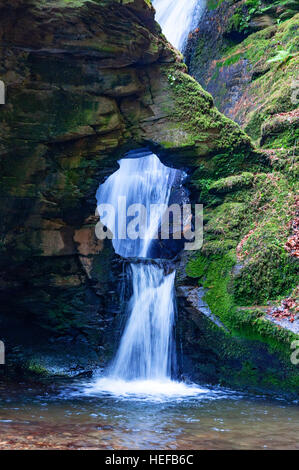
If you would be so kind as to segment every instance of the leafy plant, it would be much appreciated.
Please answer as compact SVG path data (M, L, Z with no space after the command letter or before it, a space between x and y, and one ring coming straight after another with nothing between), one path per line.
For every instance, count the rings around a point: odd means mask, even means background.
M290 46L287 50L283 50L283 49L277 52L277 54L266 62L271 63L279 62L280 64L281 65L285 63L296 55L296 53L292 53L291 51L291 47Z

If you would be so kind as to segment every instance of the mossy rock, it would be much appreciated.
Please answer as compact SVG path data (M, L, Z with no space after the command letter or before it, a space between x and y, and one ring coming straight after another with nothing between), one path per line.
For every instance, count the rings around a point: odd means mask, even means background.
M289 113L298 107L292 84L297 73L299 56L298 51L298 14L294 11L291 18L286 21L279 20L276 24L264 25L261 30L251 34L245 23L235 30L244 37L239 36L233 40L227 40L222 29L224 20L220 19L220 30L217 34L217 45L210 35L201 37L201 32L198 33L198 48L191 55L190 71L195 77L199 77L201 84L212 94L219 109L240 124L245 131L259 144L264 123L277 114ZM283 135L281 141L272 139L275 148L289 148L295 141ZM236 17L241 18L240 13L236 13L232 16L232 9L227 8L226 15L233 21ZM217 10L219 15L223 15L222 6ZM266 147L270 148L271 142L265 140ZM200 31L205 29L205 25L200 26ZM241 12L245 6L240 6ZM213 47L213 52L208 49ZM210 59L211 55L215 60Z
M291 148L296 145L299 138L299 111L290 111L292 112L275 115L266 120L262 125L261 130L261 142L264 147L269 148L281 148L286 149Z
M265 344L274 354L281 355L286 365L289 360L291 341L299 337L278 327L265 318L265 310L257 310L251 305L263 305L289 295L297 284L298 266L295 259L286 252L284 246L289 234L289 224L296 213L295 192L296 184L291 177L278 172L268 173L249 174L250 185L226 192L221 192L221 201L205 209L204 230L204 242L201 251L191 256L185 270L189 277L198 280L198 284L206 290L204 299L211 310L229 330L231 335ZM227 190L227 183L232 179L238 185L243 179L244 174L214 180L209 186ZM297 377L294 369L288 379L289 386L293 387ZM270 377L264 380L269 386ZM240 306L249 306L245 311Z
M210 193L225 193L235 191L252 186L253 184L254 177L253 173L245 172L238 175L233 175L229 177L220 179L213 182L209 188Z

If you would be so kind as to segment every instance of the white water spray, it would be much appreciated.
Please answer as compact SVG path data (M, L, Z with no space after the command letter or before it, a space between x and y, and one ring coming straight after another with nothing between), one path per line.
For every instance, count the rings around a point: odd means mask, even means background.
M181 51L183 51L189 32L196 27L204 9L205 4L205 0L154 0L153 5L156 10L156 21L161 25L163 32L171 44Z
M98 204L108 204L114 208L114 213L109 214L105 221L106 225L114 234L113 245L116 253L123 257L133 257L144 258L148 256L151 243L157 232L163 213L163 205L168 204L171 188L176 178L179 177L180 171L166 167L160 161L156 155L146 152L141 152L136 153L132 152L133 158L124 158L118 162L120 167L118 171L111 175L104 184L99 187L96 195ZM144 238L134 240L126 236L127 227L125 214L126 214L129 206L140 203L147 208L148 214L149 226L145 228ZM116 213L116 221L113 219ZM122 239L119 235L123 235Z

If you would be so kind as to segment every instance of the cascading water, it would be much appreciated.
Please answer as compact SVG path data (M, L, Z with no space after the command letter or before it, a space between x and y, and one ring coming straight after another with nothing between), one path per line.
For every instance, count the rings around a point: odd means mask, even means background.
M174 303L173 294L175 271L164 277L164 270L159 265L143 264L132 264L133 294L130 307L131 313L126 326L114 364L111 371L111 375L128 380L142 379L147 380L153 379L164 380L170 377L171 371L172 347L172 336L174 317Z
M110 376L126 380L157 379L170 378L172 349L172 338L174 314L174 297L173 293L175 272L164 276L164 268L158 264L131 263L133 290L133 295L129 304L130 315L114 362L110 370ZM162 164L156 155L152 154L136 153L134 158L126 158L118 162L120 167L99 189L97 193L98 204L109 204L114 207L116 217L115 224L110 215L106 221L108 228L119 235L121 213L121 208L127 213L129 207L140 202L147 210L148 222L145 227L143 237L133 240L128 237L122 238L114 237L113 244L116 252L124 257L146 258L149 254L153 238L158 230L164 208L168 205L172 185L181 172L167 167ZM124 203L123 209L119 204Z
M188 35L191 30L196 27L205 6L205 0L154 0L153 5L156 10L156 20L161 25L163 32L171 44L181 51L183 51L186 41Z
M120 167L118 171L111 175L105 183L99 187L96 197L99 204L108 204L114 208L114 212L109 212L105 218L105 223L112 233L117 234L113 241L113 245L116 253L123 257L135 257L142 258L149 257L152 240L157 231L163 212L163 206L167 205L169 199L172 186L181 173L180 171L166 167L160 161L157 156L148 152L141 152L131 152L128 157L123 159L118 162ZM133 239L126 236L127 227L124 218L127 213L130 206L134 208L134 204L142 204L147 210L147 218L149 222L148 226L145 225L144 233L142 238Z
M171 380L171 373L175 365L175 359L173 339L174 314L175 310L174 297L174 287L175 271L168 269L165 275L165 261L157 260L148 260L154 238L158 231L163 213L169 201L172 187L183 179L185 173L164 166L155 154L135 152L132 158L125 158L119 161L120 169L109 177L105 183L99 187L97 194L98 205L110 204L115 210L108 214L103 222L114 235L113 242L115 252L124 257L134 257L135 261L131 262L130 267L132 274L133 294L128 305L128 318L116 356L105 376L88 386L86 394L108 392L119 395L124 394L131 394L188 396L204 390ZM139 203L144 205L150 217L142 238L133 240L123 235L122 219L123 215L120 210L126 213L129 207ZM116 216L114 221L114 211Z
M116 356L106 375L87 387L86 393L110 392L118 395L127 393L131 394L188 396L206 391L196 386L190 386L171 380L171 372L174 368L173 328L174 324L174 287L175 271L166 274L162 262L147 262L131 263L133 294L128 305L129 315ZM182 172L164 166L155 154L140 151L131 153L128 157L119 161L120 168L101 185L97 193L98 204L109 204L115 210L105 214L105 222L101 213L101 220L114 235L113 244L116 253L123 257L136 259L153 258L154 240L158 232L161 220L169 201L172 187L183 176ZM205 0L154 0L153 4L157 12L156 17L169 41L178 49L183 50L189 32L197 24L204 7ZM146 218L151 222L143 225L145 229L142 237L127 237L126 215L134 216L134 207L130 214L127 210L140 202L146 209Z

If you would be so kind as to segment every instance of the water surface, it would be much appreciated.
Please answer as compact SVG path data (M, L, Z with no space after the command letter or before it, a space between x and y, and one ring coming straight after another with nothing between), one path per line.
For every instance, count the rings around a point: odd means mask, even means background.
M147 395L143 390L134 397L93 391L86 393L86 383L77 383L72 386L62 383L53 385L35 385L21 384L9 386L2 384L0 388L0 449L158 449L168 450L181 449L185 450L204 449L299 449L298 437L299 433L299 410L296 403L288 403L284 400L247 396L229 390L218 388L200 387L204 392L192 397L167 396L153 397Z

